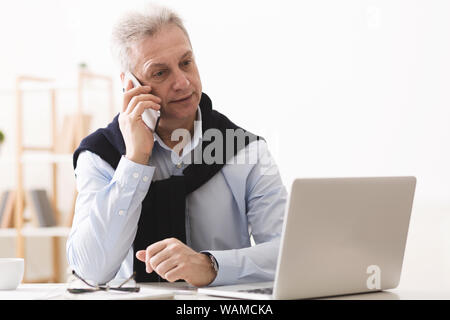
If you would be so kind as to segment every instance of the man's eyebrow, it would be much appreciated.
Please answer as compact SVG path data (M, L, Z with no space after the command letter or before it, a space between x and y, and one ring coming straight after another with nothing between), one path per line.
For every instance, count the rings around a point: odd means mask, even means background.
M146 69L158 68L162 68L167 67L167 64L163 63L151 63ZM192 55L194 53L190 50L188 50L181 56L179 60L181 60L188 56Z
M190 50L189 50L183 54L180 59L181 60L187 56L190 56L194 53Z

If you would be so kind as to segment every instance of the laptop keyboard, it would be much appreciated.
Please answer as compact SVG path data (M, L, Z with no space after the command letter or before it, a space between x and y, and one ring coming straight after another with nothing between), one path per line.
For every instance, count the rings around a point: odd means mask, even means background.
M239 290L239 292L253 293L262 294L272 294L273 292L273 288L259 288L257 289L243 290Z

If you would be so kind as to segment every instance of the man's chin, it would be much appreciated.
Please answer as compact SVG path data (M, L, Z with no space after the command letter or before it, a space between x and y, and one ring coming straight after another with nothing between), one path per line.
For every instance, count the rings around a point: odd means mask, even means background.
M185 105L169 104L169 108L167 108L163 114L163 117L167 119L180 120L185 120L191 118L195 119L198 106L198 103L192 103L188 105Z

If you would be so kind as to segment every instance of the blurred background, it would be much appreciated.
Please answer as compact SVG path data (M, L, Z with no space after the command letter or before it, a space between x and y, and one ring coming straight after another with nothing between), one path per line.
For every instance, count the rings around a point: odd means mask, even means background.
M163 1L181 15L189 32L205 92L212 98L215 108L224 113L240 126L265 137L278 165L285 185L289 189L294 177L384 176L415 175L418 180L401 283L403 287L427 288L431 285L427 275L435 274L443 288L450 288L450 276L446 272L450 266L450 104L450 2L434 0L401 0L227 1ZM15 191L18 185L18 127L22 126L22 145L40 146L52 144L52 114L56 120L56 145L47 158L37 151L20 163L24 190L45 189L50 199L55 193L58 201L52 202L58 214L57 228L48 233L30 230L23 243L27 281L65 281L65 241L72 211L75 185L70 153L72 142L67 135L70 128L80 126L80 122L70 125L70 120L80 110L89 118L84 124L86 134L106 125L118 111L121 103L121 86L118 70L109 51L110 32L114 20L125 10L148 3L144 1L63 0L3 1L0 13L0 38L2 42L0 56L0 129L5 137L0 146L0 191ZM15 256L18 252L17 223L0 229L0 256ZM32 222L34 213L24 205L24 226L44 226ZM51 83L28 81L17 85L16 78L22 76L52 79ZM18 100L22 106L22 121L17 119ZM80 82L80 74L99 75L84 78ZM20 100L15 89L21 87ZM53 97L49 88L56 88ZM55 278L55 268L60 269Z

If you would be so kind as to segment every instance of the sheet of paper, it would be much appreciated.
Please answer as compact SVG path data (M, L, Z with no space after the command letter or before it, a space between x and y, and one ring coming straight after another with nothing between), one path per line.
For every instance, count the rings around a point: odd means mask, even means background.
M60 296L66 290L67 284L20 284L18 288L14 290L0 290L0 300L42 300L51 299Z
M63 284L22 284L15 290L0 290L0 300L55 300L65 299L84 300L131 300L168 299L174 299L174 290L154 288L141 287L140 291L135 293L108 291L101 291L89 293L76 294L72 294L67 291L68 284L61 283Z

